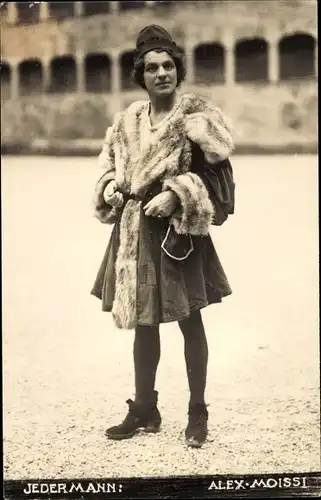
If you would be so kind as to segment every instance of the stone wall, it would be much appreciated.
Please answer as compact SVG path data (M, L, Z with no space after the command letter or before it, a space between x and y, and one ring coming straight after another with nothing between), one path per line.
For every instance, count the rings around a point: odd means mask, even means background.
M2 60L54 57L66 54L74 54L78 48L88 52L124 51L133 49L137 32L146 24L157 23L162 25L171 32L179 44L183 44L188 40L196 39L200 43L211 41L226 42L228 38L235 40L256 36L268 38L279 38L297 31L303 31L317 36L317 2L313 0L271 0L267 1L257 0L224 0L205 2L181 2L170 7L170 11L166 7L123 12L119 14L100 15L82 18L68 18L58 23L52 20L29 26L14 26L2 25L1 56Z
M269 86L236 86L232 93L223 85L215 88L186 86L181 91L194 91L208 98L223 109L231 119L237 148L279 150L290 148L300 151L310 151L316 149L317 139L317 108L316 83L307 82L299 85L292 84ZM2 111L2 147L18 144L30 147L43 139L49 144L56 140L97 139L100 146L107 126L112 122L116 110L127 107L133 100L147 98L141 91L124 93L118 103L109 95L98 96L94 94L50 97L46 96L23 98L14 104L9 101L3 103Z
M269 82L252 84L236 84L229 77L225 84L209 86L193 84L189 77L181 91L192 91L206 96L222 108L230 116L234 126L235 141L238 147L246 146L276 149L296 145L298 150L316 148L317 140L317 86L316 79L279 82L276 68L276 46L281 38L296 32L310 34L317 38L317 3L313 0L272 0L266 1L218 0L209 2L182 2L169 7L146 8L142 10L65 19L61 21L47 20L37 24L20 26L1 23L1 60L15 67L23 60L39 58L46 68L50 59L64 55L74 55L79 61L79 54L92 53L105 53L118 60L121 53L133 49L137 32L148 23L159 23L170 31L189 57L192 49L197 43L218 42L226 47L228 57L226 62L228 73L232 73L230 53L237 41L257 36L265 38L269 45L269 60L273 63L269 70ZM80 92L64 95L44 94L16 99L4 99L2 106L2 146L17 144L31 145L40 140L51 142L58 139L102 139L104 131L116 112L134 100L144 98L144 93L138 90L119 92L118 82L111 93L97 95ZM115 64L113 79L117 81L120 68ZM81 76L81 68L78 63L77 70ZM13 77L17 82L17 73L13 72Z

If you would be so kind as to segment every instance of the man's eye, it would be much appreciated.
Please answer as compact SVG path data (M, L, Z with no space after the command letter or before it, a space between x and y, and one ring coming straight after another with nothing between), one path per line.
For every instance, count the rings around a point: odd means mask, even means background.
M167 63L169 64L165 64L164 67L166 70L172 70L174 67L175 66L171 63Z

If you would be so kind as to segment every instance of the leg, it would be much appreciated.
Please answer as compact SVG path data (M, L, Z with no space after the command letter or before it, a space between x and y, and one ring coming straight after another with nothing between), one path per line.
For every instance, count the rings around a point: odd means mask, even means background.
M185 431L186 445L193 447L201 447L204 443L206 439L208 430L207 429L208 412L205 403L204 396L206 385L208 357L208 346L204 328L200 311L192 312L189 318L179 323L180 328L184 336L186 367L190 391L189 412L188 424Z
M190 391L190 405L201 404L205 403L204 398L207 375L208 353L208 348L206 336L200 311L196 311L191 313L190 317L178 323L184 336L184 350L188 380Z
M160 339L158 327L140 326L135 329L135 336L133 349L135 374L135 402L130 399L126 401L129 406L129 410L127 416L121 424L108 428L106 434L108 438L117 440L131 438L139 428L144 428L146 432L155 432L159 431L161 422L161 416L157 407L157 399L158 393L154 390L156 373L160 357Z
M154 392L156 373L160 358L160 342L159 327L150 326L138 326L135 331L135 336L133 349L135 374L135 402L139 404L150 400Z

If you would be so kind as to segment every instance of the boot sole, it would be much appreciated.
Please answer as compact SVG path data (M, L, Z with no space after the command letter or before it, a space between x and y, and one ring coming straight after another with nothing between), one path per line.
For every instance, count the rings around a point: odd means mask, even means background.
M185 440L185 443L187 447L194 448L200 448L204 445L205 441L200 443L201 442L193 441Z
M147 433L157 433L161 431L161 427L159 426L148 426L144 428L143 427L143 431Z
M120 440L129 439L133 437L138 431L139 430L135 430L134 432L128 434L120 435L114 435L106 433L105 434L108 439L115 440Z
M116 440L121 440L128 439L132 438L135 434L139 432L140 429L147 433L157 433L161 431L160 426L158 427L147 427L139 428L132 432L127 434L119 435L108 434L107 432L105 433L107 438L109 439Z

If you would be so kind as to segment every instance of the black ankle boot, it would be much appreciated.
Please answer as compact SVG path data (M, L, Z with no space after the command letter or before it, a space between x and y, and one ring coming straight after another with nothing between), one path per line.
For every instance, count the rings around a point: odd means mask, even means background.
M208 431L207 425L208 417L208 412L205 404L198 403L189 407L188 416L188 424L185 431L185 438L187 446L191 447L200 448L205 442L207 437Z
M106 436L110 439L118 440L131 438L136 433L138 429L143 428L146 432L155 433L160 430L161 420L161 416L157 406L157 391L154 391L153 397L149 401L139 404L129 399L125 402L129 405L129 410L123 422L119 425L111 427L106 430Z

